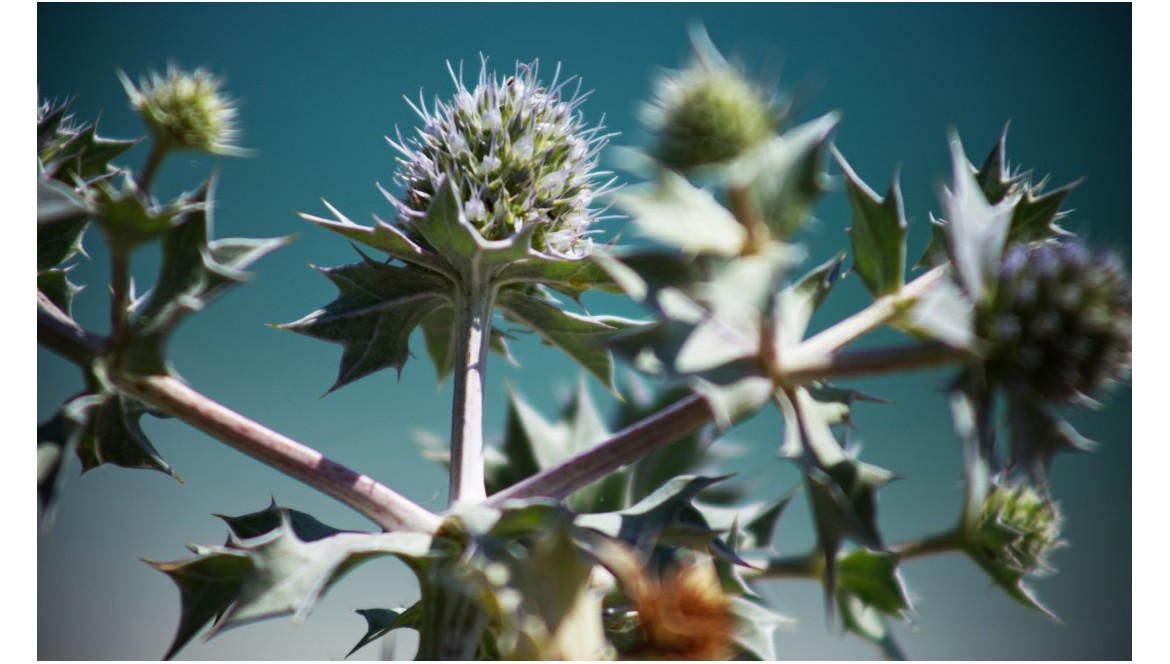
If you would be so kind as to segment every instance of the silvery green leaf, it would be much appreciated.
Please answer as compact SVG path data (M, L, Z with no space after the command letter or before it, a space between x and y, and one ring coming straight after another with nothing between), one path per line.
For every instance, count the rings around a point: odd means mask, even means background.
M610 537L620 539L632 544L652 544L662 532L677 524L688 510L694 510L690 503L703 490L726 478L721 477L678 476L633 506L620 511L580 515L574 520L577 526L592 529Z
M603 254L599 252L587 257L578 259L556 258L531 252L528 256L505 265L498 274L498 283L540 283L574 299L578 299L581 294L589 290L601 290L607 292L621 292L621 288L610 274L603 266L600 258Z
M392 258L410 264L420 266L438 274L449 275L453 274L452 268L438 256L423 248L404 231L393 225L376 219L373 227L362 226L353 222L326 201L322 201L336 219L331 220L304 213L298 213L302 218L319 226L337 233L352 240L382 251Z
M881 650L886 659L899 661L907 659L889 629L886 616L876 609L862 601L858 596L841 591L838 595L838 609L845 629L877 645Z
M739 255L746 237L745 230L728 210L718 203L711 194L693 186L682 175L663 170L660 182L653 188L637 188L629 190L618 196L617 205L630 214L638 231L644 236L663 244L676 248L685 254L732 256Z
M417 603L408 608L390 609L379 608L354 610L366 620L367 626L367 632L347 654L346 659L365 646L385 636L395 629L411 627L417 627L421 611L420 604Z
M209 201L213 198L214 181L209 181L192 197L192 207L161 232L161 262L158 279L142 304L137 307L133 321L133 336L123 358L123 368L138 375L165 374L170 371L166 361L166 346L173 332L187 316L202 309L231 288L244 282L251 277L245 270L257 260L291 241L291 237L267 239L249 239L235 238L211 240L209 236L213 223Z
M775 298L772 314L775 335L774 344L777 349L786 349L802 342L813 314L820 306L840 277L840 269L844 259L844 252L810 271L796 282L779 292Z
M313 541L304 541L297 536L286 515L282 515L282 523L274 535L263 539L236 542L229 550L242 552L251 563L251 568L232 604L212 630L211 636L234 626L266 618L291 614L298 620L304 618L323 594L347 572L359 564L373 558L391 555L406 559L424 558L431 554L431 535L411 532L363 533L341 533Z
M247 577L252 571L252 563L248 556L241 552L225 549L205 550L191 558L170 563L146 561L148 565L167 575L176 585L180 591L181 613L175 636L163 659L170 660L205 626L222 616L236 598Z
M989 203L976 180L961 144L956 137L951 144L953 179L952 189L943 191L942 200L946 218L947 248L958 280L973 301L980 301L997 275L1009 229L1012 212L1016 202L1015 198L1008 198L994 205Z
M760 604L744 597L731 597L729 609L734 618L734 632L732 637L735 644L747 657L765 661L777 661L777 654L775 648L775 631L781 625L792 622L792 619L773 612Z
M415 269L402 268L364 258L360 263L334 268L318 268L339 290L338 298L325 307L297 321L278 327L343 345L344 350L338 377L331 391L384 368L401 369L409 357L409 337L414 328L444 305L449 305L450 283L439 276Z
M772 396L774 386L771 378L755 375L749 375L728 384L717 384L698 377L691 378L688 382L694 391L705 399L714 416L717 427L722 431L729 429L734 423L755 414Z
M504 289L498 295L498 305L509 319L521 324L539 334L545 342L560 349L596 377L609 389L613 389L613 360L606 343L620 330L636 325L634 321L611 317L597 317L577 315L564 311L550 301L532 296L512 289Z
M889 615L900 617L912 609L909 597L903 581L898 571L900 560L899 554L863 549L857 549L841 556L838 561L838 586L839 592L859 598L863 603Z
M83 228L89 214L88 206L72 189L57 181L41 177L37 183L37 212L39 256L39 268L44 262L44 241L41 227L65 225L72 227L78 225ZM64 258L48 265L57 266ZM72 241L66 245L73 245Z
M1036 184L1032 184L1030 171L1013 171L1006 157L1006 141L1008 128L1006 125L997 142L976 175L976 179L989 202L995 204L1015 195L1018 199L1011 216L1007 244L1041 241L1071 234L1056 223L1067 214L1059 209L1078 182L1073 183L1044 193L1047 178Z
M730 167L728 179L733 185L746 188L757 215L768 227L775 238L787 238L802 228L809 217L816 201L827 189L827 177L823 171L822 166L829 136L839 123L840 114L833 112L786 131L783 135L772 138Z
M148 411L145 405L133 398L116 393L104 393L100 402L88 411L89 418L77 451L84 473L106 463L123 467L156 470L179 479L168 463L164 460L142 430L140 420Z
M854 256L854 268L874 298L897 292L903 284L905 268L907 223L904 214L901 191L895 174L884 200L859 178L839 152L834 153L843 171L852 211L852 225L849 230Z
M82 288L69 281L67 277L68 270L49 269L37 273L37 290L42 294L67 317L72 317L71 306L73 298Z
M1009 402L1009 419L1011 427L1012 440L1007 469L1021 471L1029 477L1033 486L1043 493L1047 493L1049 486L1048 474L1053 457L1058 453L1090 451L1096 448L1096 443L1079 434L1073 426L1050 406L1036 398L1022 395L1013 395Z
M56 507L67 474L66 470L71 458L75 455L91 419L92 410L102 404L100 395L84 394L72 398L60 407L53 417L38 426L38 496L42 510L42 528L47 530L54 520Z
M969 298L953 282L946 280L937 283L918 297L910 308L902 312L894 321L895 325L906 331L944 344L953 348L973 351L977 349L977 339L974 332L974 306Z

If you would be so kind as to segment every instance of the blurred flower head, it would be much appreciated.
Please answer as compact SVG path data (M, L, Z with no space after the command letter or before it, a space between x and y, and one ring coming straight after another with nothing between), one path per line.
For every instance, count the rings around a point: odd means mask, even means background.
M222 79L201 68L186 72L171 63L164 74L152 71L135 85L123 71L118 73L133 108L146 122L158 150L186 150L231 156L243 156L248 152L234 144L239 134L235 121L238 112L234 101L221 92Z
M538 79L538 63L517 64L514 75L501 79L488 71L485 59L474 89L466 88L461 73L450 72L457 88L453 99L447 102L436 100L429 110L423 102L413 107L424 121L416 136L404 140L401 134L390 144L400 152L395 180L404 192L402 201L392 199L403 222L423 216L443 177L450 177L456 186L466 219L488 240L503 240L534 224L533 245L538 251L574 258L590 251L589 228L601 212L593 206L595 199L607 192L613 181L599 182L604 173L597 172L599 151L609 142L603 124L588 126L579 108L588 95L580 93L580 80L573 76L561 81L559 68L547 86Z
M747 80L740 71L723 59L710 43L705 33L699 30L691 33L695 56L689 68L663 76L657 81L654 101L643 110L643 120L653 139L651 154L659 163L674 170L685 171L701 166L725 163L743 155L769 138L777 126L779 113L763 89Z
M976 330L990 344L987 368L990 379L1013 391L1030 393L1049 403L1066 403L1082 395L1088 396L1127 376L1131 365L1132 302L1131 287L1122 259L1113 251L1092 251L1078 241L1014 245L1005 252L993 296L976 310Z
M1061 539L1062 517L1055 503L1044 497L1026 482L1004 485L994 485L985 498L982 511L974 531L981 554L995 564L1025 575L1049 572L1051 568L1048 559L1050 553L1064 544Z

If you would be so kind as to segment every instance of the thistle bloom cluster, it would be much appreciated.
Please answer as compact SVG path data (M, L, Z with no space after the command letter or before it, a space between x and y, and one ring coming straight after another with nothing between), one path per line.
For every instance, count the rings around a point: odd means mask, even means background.
M247 152L234 144L238 134L235 122L237 111L234 101L221 92L222 79L201 68L188 72L172 64L165 73L152 72L141 80L137 86L121 71L119 76L133 108L145 121L158 149L166 151L178 149L239 157Z
M591 207L595 198L606 192L611 183L598 184L598 154L609 140L603 125L587 126L579 109L588 94L580 94L580 80L574 77L559 81L559 69L548 87L539 82L537 63L517 65L514 75L502 81L487 71L485 62L474 90L468 90L453 71L457 94L449 103L436 100L429 112L424 104L414 108L425 122L415 137L390 142L401 154L395 180L405 193L402 202L392 199L403 222L422 217L442 179L449 176L456 186L466 219L488 240L503 240L536 223L532 245L539 251L571 257L587 254L591 245L587 235L589 227L598 217L598 211Z
M983 534L984 553L996 562L1025 575L1047 572L1051 570L1048 560L1049 554L1064 543L1061 539L1062 518L1056 504L1044 498L1033 488L1024 482L1012 485L995 485L985 499L977 531Z
M1131 361L1132 300L1130 283L1120 257L1112 251L1093 252L1078 242L1013 245L1004 256L994 297L977 310L976 325L980 336L992 344L987 364L990 379L1018 392L1024 389L1050 403L1064 403L1093 393L1127 376Z
M762 90L748 81L734 68L726 64L700 60L687 69L657 81L655 102L644 110L643 119L655 140L651 155L666 167L682 171L702 166L727 162L743 154L765 141L775 129L777 115Z

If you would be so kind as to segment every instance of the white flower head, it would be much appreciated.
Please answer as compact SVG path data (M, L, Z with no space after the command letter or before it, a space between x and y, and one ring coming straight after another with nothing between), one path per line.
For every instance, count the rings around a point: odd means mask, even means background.
M538 251L569 257L583 256L591 245L586 239L589 227L601 212L588 207L597 196L607 192L614 181L599 182L605 174L597 171L598 155L612 135L604 133L604 124L588 126L578 108L589 94L580 92L580 80L574 76L561 81L559 67L547 87L538 79L538 63L517 64L513 75L503 79L488 71L485 59L474 89L465 88L460 73L449 68L457 89L450 104L436 99L430 109L407 100L424 121L414 137L389 142L400 153L395 181L403 190L402 201L394 200L400 221L409 222L424 215L442 178L449 177L457 187L465 216L487 240L506 239L530 224L537 224L532 245Z

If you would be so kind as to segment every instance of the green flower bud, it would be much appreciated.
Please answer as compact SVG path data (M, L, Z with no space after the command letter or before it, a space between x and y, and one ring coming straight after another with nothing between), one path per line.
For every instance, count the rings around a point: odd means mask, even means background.
M725 63L700 60L687 69L659 80L656 87L656 97L652 105L645 109L643 120L653 137L652 156L663 165L674 170L684 171L707 165L725 163L745 154L771 136L777 124L777 118L771 103L760 88L747 81L735 68Z
M1120 257L1112 251L1092 252L1079 242L1011 246L1005 254L994 293L976 309L976 331L989 345L987 368L989 380L1003 385L1010 391L1033 394L1050 403L1067 403L1082 395L1089 395L1127 376L1131 365L1132 302L1130 281Z
M976 555L993 567L1009 570L1022 576L1052 571L1047 559L1050 553L1064 544L1061 539L1062 517L1055 503L1042 497L1032 486L1022 482L1014 485L994 485L984 501L980 516L969 532L968 540Z
M171 64L165 74L152 72L135 85L124 72L119 72L119 77L134 109L146 122L158 151L185 150L232 156L243 156L247 151L233 145L238 133L235 124L237 112L234 101L220 93L221 79L201 68L188 73Z
M538 79L537 63L517 65L515 75L501 81L484 66L473 91L463 86L461 76L451 72L457 88L454 99L447 104L437 100L429 111L424 104L414 108L425 121L417 136L405 141L400 134L391 145L401 153L396 181L405 193L402 201L391 198L403 223L423 217L443 177L451 177L467 220L488 240L503 240L536 223L532 244L538 251L573 257L589 252L588 228L600 214L590 205L609 188L609 182L598 186L598 154L609 139L602 124L588 128L579 109L587 95L580 93L579 78L555 79L546 87Z

